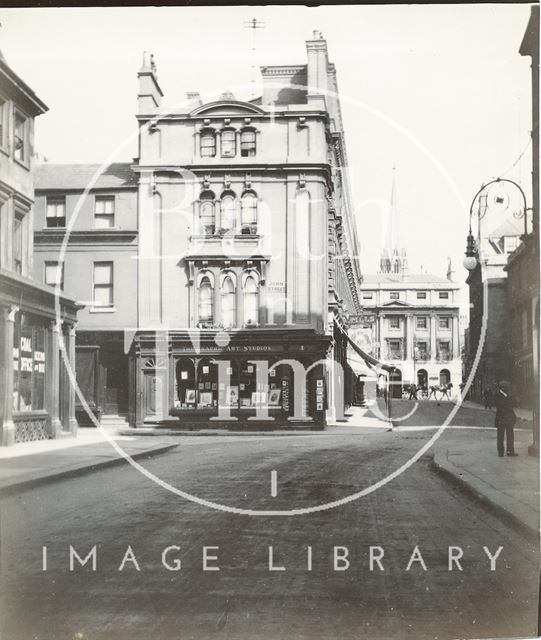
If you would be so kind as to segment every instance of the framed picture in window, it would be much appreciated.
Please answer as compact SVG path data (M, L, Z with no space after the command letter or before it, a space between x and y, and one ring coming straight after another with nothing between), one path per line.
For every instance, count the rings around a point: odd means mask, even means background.
M181 371L181 380L187 380L188 378L188 372L186 371Z
M201 392L199 395L199 405L203 407L212 406L212 403L213 397L211 392Z
M250 399L245 397L243 398L241 398L240 401L241 407L249 407L250 405Z
M211 387L213 391L214 390L217 390L217 383L212 383Z
M246 385L242 383L240 385L240 390L243 391L245 390L245 387Z
M271 389L269 393L269 405L272 406L279 406L280 403L281 391L280 389Z
M238 386L232 386L228 388L227 393L227 402L228 406L238 406L239 396L239 391Z
M211 388L211 382L206 382L205 384L205 388L206 390L210 390Z
M204 390L204 383L199 383L198 385L198 389L200 390Z
M203 366L202 368L202 372L205 376L206 375L209 373L209 366Z
M276 375L276 369L271 369L269 372L269 376L271 377L275 377Z
M196 398L196 390L194 389L187 389L186 392L186 396L185 401L186 399L186 404L195 404Z

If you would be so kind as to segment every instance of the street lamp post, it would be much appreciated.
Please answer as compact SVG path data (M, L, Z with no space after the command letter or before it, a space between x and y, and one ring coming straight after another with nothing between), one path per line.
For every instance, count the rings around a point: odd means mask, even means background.
M482 186L475 195L471 203L469 213L469 228L465 257L463 261L463 265L468 271L472 271L476 268L478 261L476 254L478 254L480 247L476 247L475 240L472 233L472 217L475 204L479 199L478 216L478 228L480 237L480 229L481 221L486 213L487 207L486 201L488 197L486 192L492 185L505 183L513 186L521 193L523 209L514 215L517 219L524 218L524 238L528 235L527 214L528 208L525 193L518 183L506 178L497 178ZM503 199L501 196L496 199L499 204L503 203ZM483 200L484 211L481 210Z
M413 382L417 387L416 368L416 360L418 359L419 355L419 350L418 346L415 346L413 350Z

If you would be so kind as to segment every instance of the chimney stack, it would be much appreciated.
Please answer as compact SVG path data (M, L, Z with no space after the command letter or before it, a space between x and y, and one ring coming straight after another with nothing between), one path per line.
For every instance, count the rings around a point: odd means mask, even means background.
M191 108L195 108L202 105L202 101L200 95L200 93L195 91L191 91L186 93L186 98L188 102L188 106Z
M329 66L327 43L320 31L314 30L312 39L306 41L307 57L307 76L308 94L309 100L314 97L316 102L321 101L325 104L325 93L329 88L328 76Z
M153 56L150 52L144 51L142 66L138 74L139 85L138 100L138 114L152 114L158 111L161 104L161 100L163 93L159 85L157 77L157 71Z

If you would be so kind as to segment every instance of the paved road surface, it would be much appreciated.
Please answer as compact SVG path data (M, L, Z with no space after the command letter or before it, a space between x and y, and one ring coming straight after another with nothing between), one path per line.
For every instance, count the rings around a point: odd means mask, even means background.
M250 517L210 510L170 494L129 467L110 469L28 491L3 500L1 561L3 596L2 639L163 640L215 638L234 640L301 640L484 637L534 636L537 615L537 551L534 545L436 475L428 462L421 460L396 480L368 496L340 508L297 517ZM427 432L387 433L375 429L356 436L321 435L277 438L183 438L178 448L143 464L173 485L209 500L248 509L289 509L320 504L348 495L384 477L410 456L431 434ZM69 544L83 557L97 544L97 572L88 565L69 572ZM333 571L333 546L348 547L350 566L347 571ZM167 571L161 564L162 549L177 544L181 551L169 554L170 563L177 557L183 562L179 572ZM449 545L463 548L462 571L447 571L447 554ZM384 547L383 570L368 571L368 546ZM208 554L218 556L219 571L202 571L202 546L220 547ZM428 571L417 562L405 570L414 546L418 544ZM504 546L493 573L482 546L492 551ZM131 561L118 571L127 546L132 547L141 571ZM273 546L275 565L284 566L286 571L268 571L268 547ZM41 570L41 545L48 546L48 571ZM271 470L277 470L277 497L271 497ZM307 546L312 546L312 571L307 570ZM455 431L443 437L462 438L465 432Z

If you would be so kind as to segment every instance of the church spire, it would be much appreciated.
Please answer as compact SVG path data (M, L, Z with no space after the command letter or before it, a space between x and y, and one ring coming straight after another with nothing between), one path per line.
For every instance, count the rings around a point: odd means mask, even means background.
M391 192L388 210L384 223L384 238L382 251L380 259L380 272L405 277L408 268L406 252L405 248L399 246L399 232L396 179L396 167L393 165Z

